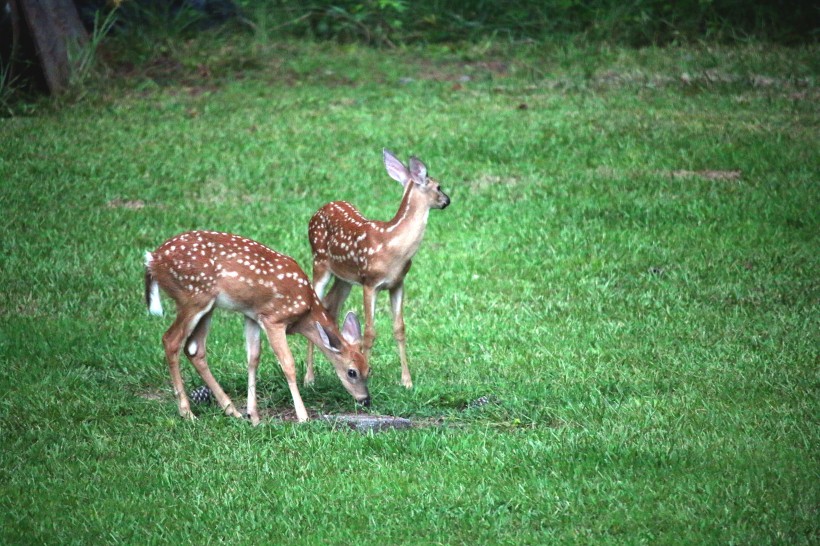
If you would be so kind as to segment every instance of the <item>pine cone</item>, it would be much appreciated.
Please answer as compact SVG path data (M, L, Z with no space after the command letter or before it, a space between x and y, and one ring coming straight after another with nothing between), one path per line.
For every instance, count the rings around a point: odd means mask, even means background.
M195 389L190 392L189 397L194 404L209 404L212 400L212 392L207 386L203 385Z

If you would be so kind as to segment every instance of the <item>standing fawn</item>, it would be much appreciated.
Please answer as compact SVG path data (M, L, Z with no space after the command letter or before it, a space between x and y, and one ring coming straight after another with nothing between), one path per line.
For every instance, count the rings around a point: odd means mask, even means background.
M335 281L324 302L333 320L337 320L339 310L349 294L352 284L363 285L365 328L363 351L368 360L375 339L374 318L377 291L389 289L393 323L394 336L398 346L402 372L402 384L409 389L413 385L406 358L405 341L405 328L402 308L404 279L411 266L412 260L422 240L431 208L444 209L451 203L449 197L442 192L438 181L427 176L427 168L417 157L410 157L408 168L388 150L383 149L383 158L386 169L390 177L402 184L404 191L398 211L392 220L386 222L367 220L351 204L342 201L332 202L319 209L309 222L309 237L313 254L313 279L316 292L321 298L331 277L335 277ZM305 384L313 383L313 346L309 344Z
M209 231L191 231L173 237L145 256L145 287L146 301L152 314L163 314L159 294L160 287L177 303L177 317L162 339L180 415L184 418L194 419L180 373L179 352L184 345L185 353L226 414L237 417L241 415L210 372L206 360L206 340L214 308L219 307L245 315L245 334L248 368L248 388L247 413L254 425L259 423L256 394L256 375L261 349L260 331L264 330L284 372L293 399L298 421L306 421L308 416L297 386L294 360L287 343L286 334L299 333L318 346L331 362L344 387L359 402L369 406L370 398L367 386L369 367L361 351L361 331L357 317L352 312L347 315L340 335L336 322L326 311L302 270L294 260L250 239L234 235Z

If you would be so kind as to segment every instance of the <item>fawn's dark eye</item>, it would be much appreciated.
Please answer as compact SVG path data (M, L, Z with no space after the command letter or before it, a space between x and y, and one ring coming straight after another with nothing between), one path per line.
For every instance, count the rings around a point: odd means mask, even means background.
M357 373L355 369L349 369L347 373L347 374L349 378L354 379L357 377Z

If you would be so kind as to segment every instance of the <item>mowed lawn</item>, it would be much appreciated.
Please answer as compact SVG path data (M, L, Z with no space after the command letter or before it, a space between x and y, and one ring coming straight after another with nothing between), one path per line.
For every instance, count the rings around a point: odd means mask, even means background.
M7 544L181 543L276 544L816 544L818 540L818 357L820 313L817 49L761 46L630 49L539 44L412 48L381 51L354 46L267 42L216 50L181 44L182 65L158 64L95 91L81 102L0 121L0 542ZM260 369L260 406L269 417L258 427L225 416L214 406L195 406L197 422L179 419L160 340L174 307L166 297L164 318L148 316L143 299L143 254L178 232L196 228L229 231L256 239L295 258L310 275L307 221L328 200L348 200L370 218L390 219L402 194L381 166L381 148L421 157L452 199L451 207L430 214L427 232L406 283L407 353L416 388L402 389L386 294L379 297L371 389L374 413L407 417L419 423L411 430L364 434L318 420L301 425L279 417L293 408L284 377L266 344ZM243 403L247 381L241 317L218 312L208 341L211 369L231 396ZM324 358L318 359L316 386L301 391L312 414L353 413L355 406ZM290 344L302 375L306 340L292 336ZM190 364L182 359L186 387L202 384ZM361 293L355 289L345 308L360 311Z

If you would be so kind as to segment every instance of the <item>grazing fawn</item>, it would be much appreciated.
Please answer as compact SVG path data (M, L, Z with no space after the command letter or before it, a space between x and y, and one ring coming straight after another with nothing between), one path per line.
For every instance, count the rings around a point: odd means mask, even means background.
M405 188L398 211L392 220L386 222L367 220L350 203L339 201L329 203L318 210L309 222L309 237L313 254L313 279L316 292L321 298L331 277L335 277L335 281L324 302L333 320L337 320L339 310L349 294L352 284L363 285L365 327L363 351L368 360L375 339L374 318L377 291L389 290L393 321L393 333L398 346L402 372L402 384L409 389L413 385L406 357L403 311L403 282L424 235L430 209L445 209L450 203L450 198L442 192L439 182L427 175L427 168L417 157L411 157L407 167L389 151L383 149L383 161L389 176L400 183ZM313 383L313 348L309 343L305 384Z
M176 302L177 317L162 339L180 415L184 418L194 419L180 373L179 352L184 347L185 353L226 414L236 417L242 417L209 370L206 360L206 340L214 308L218 307L244 314L248 372L247 414L254 425L259 423L256 394L256 375L260 354L260 331L264 330L284 372L293 400L298 420L306 421L308 416L297 385L294 359L287 343L286 334L299 333L318 346L331 362L344 387L361 404L370 405L368 386L369 367L361 351L361 330L356 314L348 313L340 334L335 320L330 317L312 288L305 274L294 260L250 239L231 234L208 231L191 231L173 237L145 256L145 287L146 301L152 314L161 315L160 288Z

